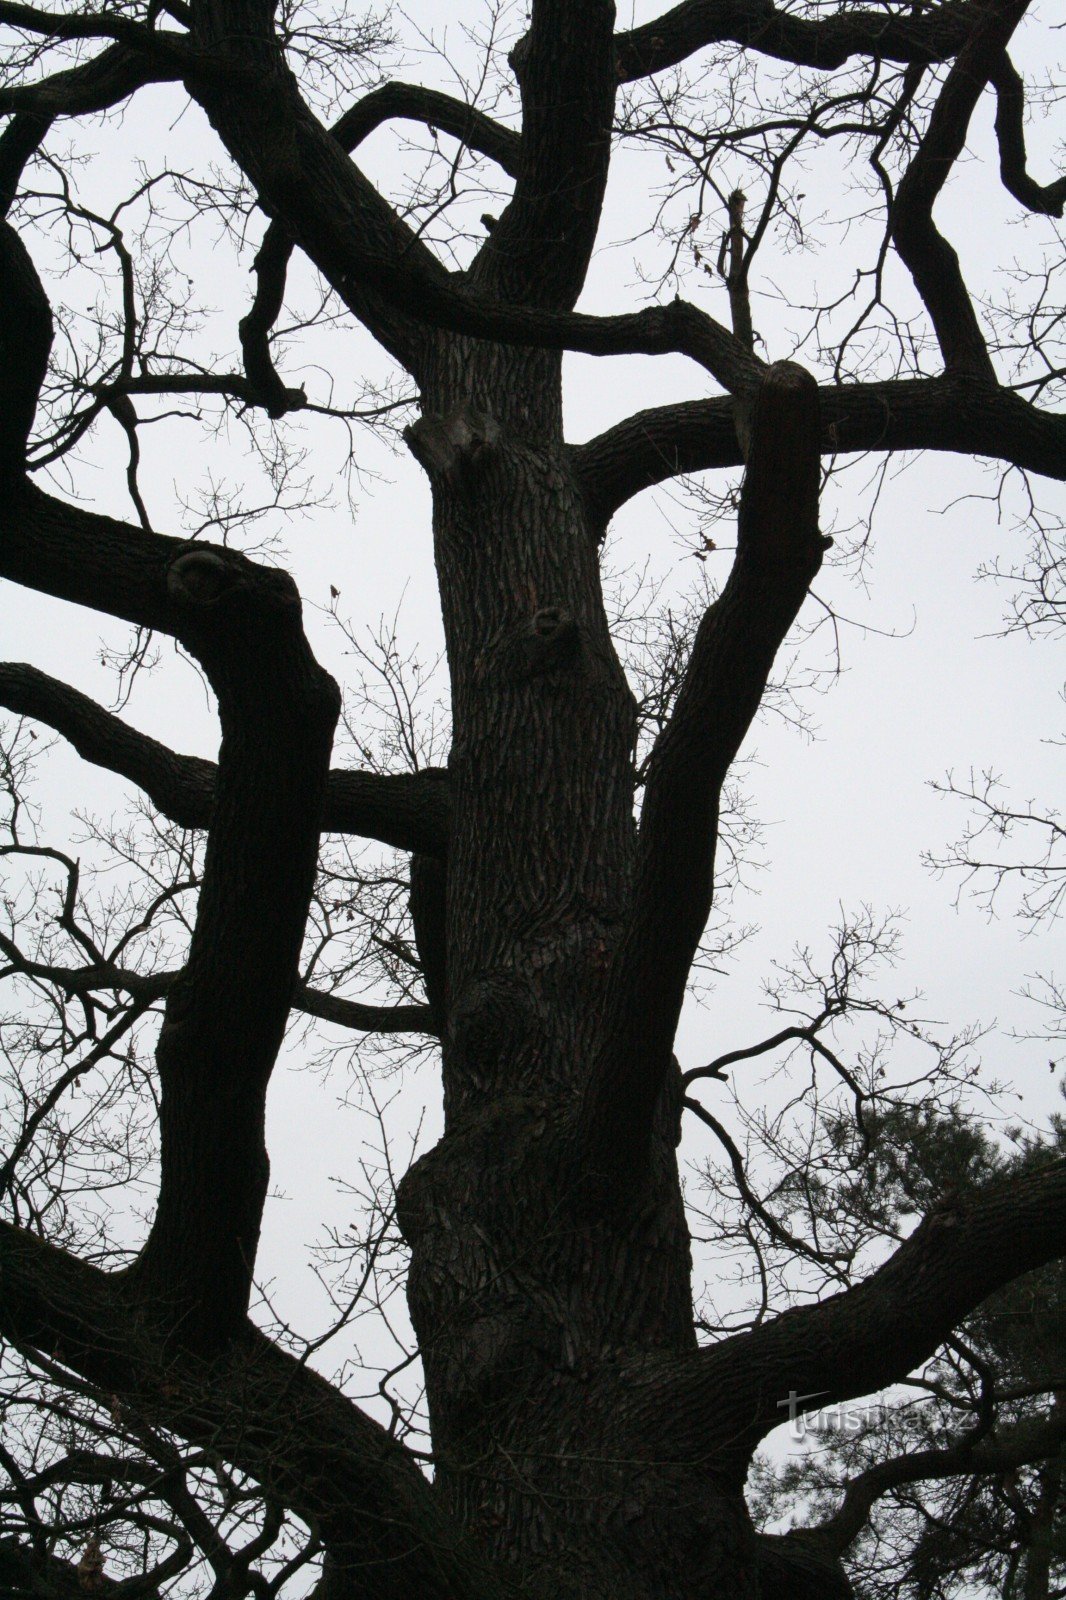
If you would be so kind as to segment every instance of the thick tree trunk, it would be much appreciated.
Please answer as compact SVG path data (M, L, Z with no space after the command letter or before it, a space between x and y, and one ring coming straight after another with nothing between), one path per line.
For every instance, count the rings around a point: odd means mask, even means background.
M629 903L635 854L632 777L634 703L609 637L599 582L597 543L562 441L559 356L441 338L411 443L434 487L436 551L453 694L452 833L447 868L447 974L434 973L430 989L446 993L443 1044L446 1126L442 1140L403 1181L400 1216L413 1253L408 1298L424 1356L440 1491L483 1546L537 1593L580 1596L754 1595L754 1541L737 1483L718 1480L713 1459L700 1472L648 1457L621 1385L602 1380L622 1362L654 1352L680 1356L694 1351L689 1245L675 1156L680 1087L671 1083L656 1111L649 1176L621 1211L588 1213L570 1157L578 1103L603 1047L607 972Z

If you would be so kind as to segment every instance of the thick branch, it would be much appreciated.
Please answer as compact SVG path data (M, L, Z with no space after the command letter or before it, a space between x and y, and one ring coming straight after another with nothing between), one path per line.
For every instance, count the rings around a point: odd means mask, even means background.
M8 485L18 480L25 470L26 448L46 370L53 330L51 311L34 266L18 234L5 219L0 219L0 490L6 493Z
M964 380L945 377L821 388L822 455L927 449L981 455L1006 461L1060 481L1066 479L1066 416L1042 411L1009 390L985 388ZM678 475L740 465L743 457L735 426L733 402L726 396L649 409L631 416L570 452L592 515L601 527L621 505L639 492Z
M391 120L415 121L453 137L463 145L491 159L512 177L518 174L521 146L519 134L495 121L472 105L445 93L420 86L397 81L387 83L365 95L342 116L331 130L333 138L350 154L376 129Z
M308 1366L278 1350L247 1324L223 1355L209 1361L157 1340L137 1305L134 1282L96 1270L10 1225L0 1222L0 1332L18 1346L33 1348L72 1370L153 1425L167 1428L247 1472L271 1499L317 1529L352 1600L502 1600L508 1589L464 1542L461 1532L442 1512L432 1488L400 1445Z
M183 1539L154 1568L135 1578L115 1579L103 1572L90 1575L79 1569L79 1564L14 1540L0 1539L0 1583L12 1600L85 1600L86 1594L94 1594L102 1600L165 1600L174 1579L190 1565L195 1551L191 1540Z
M211 824L217 769L214 763L196 757L179 755L160 742L133 729L85 695L28 665L0 663L0 705L17 714L33 717L65 736L84 759L127 778L144 791L155 806L179 826L204 829ZM442 855L446 852L449 817L447 773L434 767L414 774L332 771L328 777L321 830L376 839L400 849Z
M184 1338L205 1342L227 1338L245 1314L267 1181L263 1123L266 1088L284 1032L315 873L332 733L340 703L335 684L314 661L303 634L298 594L287 574L260 568L235 552L168 539L64 504L23 481L11 484L0 506L0 576L176 636L201 663L217 695L222 739L201 892L187 966L169 993L157 1053L161 1084L161 1186L154 1226L137 1268L146 1286L166 1297Z
M298 1011L355 1031L393 1034L411 1032L435 1035L439 1030L430 1006L416 1003L392 1006L377 1006L318 991L306 985L298 985L293 1002Z
M332 138L349 154L383 123L392 119L416 120L442 130L495 161L511 174L517 171L520 137L468 104L444 93L393 81L363 96L331 129ZM289 260L295 242L284 222L274 220L267 229L254 263L257 287L251 310L241 321L239 329L246 373L250 384L274 417L298 407L300 391L287 390L273 365L268 338L281 310Z
M221 552L196 548L177 556L166 569L167 586L174 606L188 614L181 629L217 694L222 741L197 914L186 966L169 991L156 1053L162 1091L160 1115L161 1182L155 1220L135 1272L146 1289L171 1305L183 1339L210 1344L230 1337L246 1311L268 1173L263 1124L266 1089L284 1034L315 874L330 746L340 702L336 686L314 660L303 634L298 596L289 577Z
M0 113L25 112L49 117L85 115L109 109L148 84L178 80L187 61L187 48L174 34L152 34L131 27L128 40L109 46L90 60L33 83L0 87Z
M133 729L84 694L24 663L1 663L0 668L0 704L10 711L42 722L64 736L84 759L133 781L162 813L181 827L206 828L211 820L216 769L213 763L195 757L179 755L154 738Z
M749 459L741 499L736 560L726 587L700 623L672 717L655 745L648 765L633 909L610 982L608 1041L580 1114L580 1147L592 1172L615 1182L639 1175L649 1127L667 1067L690 968L711 907L720 788L761 699L776 654L821 563L824 544L818 529L819 451L818 391L813 379L800 368L784 363L770 367L751 410Z
M598 229L610 158L612 119L617 80L613 56L614 4L609 0L586 0L579 6L568 0L533 0L530 31L510 55L522 92L521 156L513 199L481 250L473 275L505 300L570 309L582 287Z
M925 133L897 189L889 220L892 239L933 322L946 368L994 384L995 375L987 347L953 247L937 230L931 211L964 146L972 113L1013 32L1027 9L1029 0L986 0L942 87Z
M887 14L881 10L841 10L816 21L780 10L768 0L685 0L658 18L615 39L619 78L626 82L671 68L701 49L726 41L778 59L820 69L838 68L855 55L912 64L933 63L949 59L963 46L982 8L978 0L950 0L924 12Z
M143 37L145 30L135 23L119 15L98 12L94 14L71 15L19 3L14 0L0 0L0 23L15 29L52 38L65 40L106 38L118 41L134 42Z
M8 936L0 934L0 951L7 959L9 970L54 985L66 994L82 996L111 991L128 993L142 1009L169 994L184 977L184 970L143 974L109 963L71 968L27 959ZM392 1006L381 1006L360 1002L318 990L303 982L294 985L291 1002L293 1009L354 1031L388 1033L418 1032L432 1035L439 1031L430 1007L415 1003Z
M12 117L0 136L0 216L6 217L13 201L26 163L36 153L50 128L52 119L40 113L25 112Z
M997 60L990 75L997 97L995 128L999 151L1001 181L1010 194L1031 212L1062 218L1066 205L1066 175L1046 185L1039 185L1028 173L1024 126L1025 98L1023 81L1005 51Z
M168 582L168 573L174 561L197 551L205 557L202 571L207 588L229 571L236 581L241 575L252 583L261 569L228 551L148 532L117 519L84 510L45 493L24 480L0 500L0 576L66 601L100 611L142 627L174 635L194 651L196 627L190 632L190 609Z
M686 1369L678 1366L676 1395L668 1407L658 1401L664 1440L679 1428L681 1449L704 1456L714 1440L725 1439L741 1474L757 1441L788 1418L789 1397L804 1397L819 1408L880 1390L901 1379L931 1357L955 1327L988 1296L1024 1273L1066 1253L1066 1161L1058 1161L1007 1183L942 1206L928 1217L877 1271L857 1286L814 1305L787 1311L771 1322L705 1349Z
M642 1460L700 1467L712 1460L724 1483L741 1491L752 1453L760 1440L806 1404L815 1410L878 1391L900 1381L932 1356L953 1330L989 1296L1023 1274L1066 1253L1066 1161L1057 1161L1003 1185L972 1194L931 1214L879 1269L858 1285L813 1305L792 1309L746 1333L726 1338L689 1357L645 1355L595 1378L589 1396L590 1409L602 1403L626 1418L627 1437ZM814 1553L831 1559L834 1550L819 1540Z

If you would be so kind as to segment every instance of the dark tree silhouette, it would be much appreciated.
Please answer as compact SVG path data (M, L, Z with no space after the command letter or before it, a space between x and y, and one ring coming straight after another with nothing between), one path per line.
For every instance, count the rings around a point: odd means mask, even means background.
M971 1188L933 1192L878 1265L858 1271L854 1243L833 1244L809 1183L804 1210L759 1198L738 1146L696 1093L728 1060L682 1077L672 1050L679 1012L712 908L724 784L830 543L819 527L822 466L862 452L955 451L1066 479L1057 260L1041 257L1001 312L978 305L933 214L985 91L995 98L1000 179L1022 213L1062 216L1066 178L1034 178L1024 145L1027 88L1008 54L1029 0L772 5L771 0L685 0L648 24L620 31L609 0L536 0L508 59L518 111L391 80L357 92L375 25L247 0L157 0L52 10L0 0L9 50L0 159L0 576L138 629L127 670L144 660L148 634L168 636L201 667L218 703L218 763L182 756L31 665L0 667L0 703L141 788L158 812L152 891L90 916L74 858L37 842L25 822L18 725L4 759L13 812L6 855L56 870L65 884L57 932L4 932L5 970L51 1010L9 1033L16 1110L4 1157L10 1219L0 1223L0 1330L21 1375L4 1402L14 1430L37 1408L39 1449L4 1452L15 1531L0 1540L0 1578L15 1594L162 1594L202 1563L213 1596L277 1595L321 1565L321 1600L551 1596L771 1600L848 1594L841 1523L776 1537L755 1533L742 1491L750 1461L792 1392L831 1406L894 1384L926 1363L988 1296L1066 1251L1066 1162L1049 1158ZM412 771L330 767L341 697L306 642L296 584L227 544L154 530L139 475L139 430L161 404L221 405L255 429L315 407L349 422L398 406L414 386L419 410L404 438L428 478L452 707L447 759ZM271 1075L293 1010L356 1028L440 1039L444 1135L398 1179L394 1214L410 1255L405 1288L423 1363L434 1469L248 1315L268 1173L263 1114ZM194 174L185 151L138 191L147 205L166 178L186 200L185 221L220 217L236 245L266 216L234 366L190 353L194 316L118 211L100 216L79 202L66 129L165 84L180 87L213 129L214 148ZM636 704L603 602L600 547L611 516L642 489L680 475L741 466L734 561L722 589L659 660L658 690ZM754 325L751 266L773 231L803 226L796 164L827 140L870 180L883 236L840 305L817 307L798 359L772 360ZM675 1155L685 1105L724 1141L746 1230L820 1272L818 1297L701 1344L693 1313L690 1242ZM602 317L576 310L598 235L613 147L629 140L664 152L686 220L661 222L674 254L724 280L732 327L682 297ZM158 1123L158 1183L143 1244L126 1254L67 1211L65 1183L85 1182L78 1130L55 1121L62 1097L102 1067L108 1096ZM828 979L796 969L801 1015L743 1056L797 1047L842 1079L854 1116L833 1147L844 1175L862 1170L891 1106L876 1064L849 1066L832 1033L848 1010L903 1027L892 1003L859 998L858 973L888 935L867 917L842 928ZM307 932L329 945L331 902L319 867L321 835L379 840L410 856L409 885L385 874L362 886L401 1005L376 1008L343 994L345 970L305 956ZM280 318L299 257L319 276L319 323L361 322L402 372L405 387L348 408L286 384ZM579 445L563 435L562 352L686 356L722 393L638 412ZM126 434L133 523L95 512L44 476L109 418ZM64 311L62 352L44 283L59 251L80 264L89 238L114 259L119 302L78 348ZM362 140L397 120L429 130L431 166L406 205L388 203L354 159ZM95 1159L110 1184L154 1172L136 1138L97 1137ZM935 1058L932 1097L960 1088L955 1052L905 1024ZM137 939L169 919L183 952L176 966ZM459 203L467 171L483 212L475 240ZM953 1467L965 1475L988 1444L960 1442ZM160 1011L153 1066L136 1044Z

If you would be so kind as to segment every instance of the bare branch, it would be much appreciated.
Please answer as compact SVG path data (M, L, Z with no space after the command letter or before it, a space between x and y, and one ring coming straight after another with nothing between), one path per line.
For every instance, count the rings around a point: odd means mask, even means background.
M825 543L818 530L819 462L818 390L810 375L784 362L769 369L742 430L751 440L738 523L737 554L729 581L700 624L673 714L657 741L648 764L634 905L611 979L608 1043L581 1110L579 1145L591 1171L615 1182L640 1178L642 1152L665 1075L692 959L710 912L720 789L760 700L776 654L820 566Z
M700 1375L686 1397L698 1410L705 1396L702 1426L722 1430L735 1426L745 1449L782 1422L790 1392L826 1405L875 1391L900 1380L931 1355L962 1319L994 1291L1061 1253L1066 1221L1066 1162L1060 1159L1010 1182L942 1203L880 1268L857 1286L813 1305L787 1311L749 1334L727 1339L703 1351L697 1361ZM735 1386L723 1417L717 1413L731 1384ZM894 1331L890 1342L883 1337L887 1326Z
M890 1490L928 1479L1010 1473L1022 1466L1057 1456L1066 1440L1066 1412L1057 1408L1049 1418L1031 1419L999 1429L987 1437L983 1427L943 1448L913 1452L878 1463L848 1483L838 1512L809 1532L829 1549L842 1554L863 1529L877 1500Z
M0 663L0 706L39 720L64 735L83 758L127 778L139 787L166 816L183 827L205 829L212 823L217 768L213 762L178 754L160 742L133 729L85 695L26 664ZM448 824L448 777L443 769L427 768L417 773L386 774L335 770L329 775L322 819L322 831L359 835L404 849L439 855L446 851Z
M821 389L822 454L831 455L862 451L899 451L925 449L978 454L1010 462L1061 482L1066 476L1066 416L1043 411L1006 389L984 389L966 381L944 378L827 386ZM742 464L743 457L735 426L732 401L716 397L641 411L571 451L595 520L600 527L633 495L675 476Z
M787 62L822 69L839 67L856 55L917 65L949 59L963 46L983 8L980 0L951 0L922 13L889 14L879 9L844 11L815 20L780 10L768 0L686 0L654 20L615 38L619 80L630 81L673 67L705 47L726 41Z
M1005 51L996 62L990 75L997 97L995 128L999 148L1001 180L1008 192L1030 211L1060 218L1066 205L1066 175L1042 187L1028 174L1024 127L1025 97L1023 80Z
M891 237L932 319L946 368L994 383L995 374L973 304L962 277L956 252L935 226L932 209L964 146L971 115L1011 36L1026 11L1029 0L994 0L980 12L942 87L927 128L897 190L890 214Z
M50 118L81 116L109 109L148 84L179 80L188 62L188 48L177 34L155 33L115 19L124 34L123 41L110 46L90 60L30 84L0 88L0 112L26 112ZM88 19L73 17L65 19L56 17L57 22L69 21L75 26Z

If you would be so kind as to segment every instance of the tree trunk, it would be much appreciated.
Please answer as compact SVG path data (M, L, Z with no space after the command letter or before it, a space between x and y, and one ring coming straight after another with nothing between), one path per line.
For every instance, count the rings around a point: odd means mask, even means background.
M589 1211L568 1157L572 1120L603 1043L605 980L629 901L634 861L633 783L634 701L610 641L599 583L597 542L562 443L559 356L441 337L410 443L433 482L435 540L453 697L452 838L447 866L447 974L433 973L430 988L446 995L443 1037L445 1135L402 1182L400 1216L412 1253L408 1298L424 1356L439 1488L490 1555L508 1564L533 1592L562 1596L754 1595L754 1539L737 1483L721 1481L712 1458L701 1472L642 1457L640 1424L618 1383L602 1376L652 1352L680 1355L694 1351L690 1253L676 1161L681 1086L659 1097L648 1181L619 1211Z

